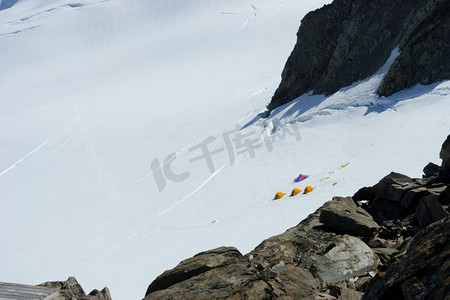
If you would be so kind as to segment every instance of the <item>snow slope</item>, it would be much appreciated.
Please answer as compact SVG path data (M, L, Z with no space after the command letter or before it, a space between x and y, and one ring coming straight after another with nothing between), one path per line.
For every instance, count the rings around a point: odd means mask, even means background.
M393 169L415 177L429 160L439 163L439 147L449 131L449 82L411 89L380 100L372 94L386 69L329 97L305 95L273 112L267 120L254 118L267 104L278 84L282 68L295 42L295 33L304 14L330 1L258 0L253 1L173 0L80 0L76 2L57 0L19 0L11 7L0 11L0 84L0 237L3 242L0 248L0 281L36 284L49 280L61 280L74 275L87 291L108 285L114 299L141 299L150 281L166 269L203 250L223 245L234 245L245 254L264 239L294 225L334 195L352 195L360 186L373 184ZM316 188L313 193L273 202L273 195L279 190L289 193L294 186L303 188L308 183ZM201 142L210 140L211 165L202 157ZM293 185L292 180L301 172L311 175L305 182ZM255 148L235 147L240 136L244 145L251 139ZM296 128L302 138L286 134ZM276 141L268 147L267 140L274 137ZM171 171L183 177L167 175Z

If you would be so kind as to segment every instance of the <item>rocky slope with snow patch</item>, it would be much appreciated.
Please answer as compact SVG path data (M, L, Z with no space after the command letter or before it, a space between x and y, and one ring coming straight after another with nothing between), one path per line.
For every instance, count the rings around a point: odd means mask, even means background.
M396 1L378 0L374 1L362 0L355 1L343 0L336 0L331 4L305 15L297 34L297 42L282 72L282 80L268 107L269 111L311 91L315 94L332 94L340 89L374 74L385 62L394 48L399 47L401 54L394 62L377 91L379 95L388 96L401 90L419 84L429 84L450 78L450 58L448 45L450 30L450 2L445 0L425 1Z

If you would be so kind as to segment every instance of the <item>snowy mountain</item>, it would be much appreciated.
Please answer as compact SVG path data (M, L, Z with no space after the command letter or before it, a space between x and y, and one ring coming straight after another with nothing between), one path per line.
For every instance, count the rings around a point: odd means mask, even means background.
M141 299L150 281L180 261L201 251L223 245L234 245L244 254L268 236L280 233L297 223L334 195L351 195L361 186L372 185L392 169L420 178L418 171L434 156L437 163L436 151L449 132L449 98L450 82L446 81L405 90L390 97L378 98L374 93L397 53L393 52L383 68L370 77L328 96L303 96L273 111L268 119L259 118L279 84L281 70L295 43L295 35L303 15L331 1L257 0L253 1L97 0L64 1L60 0L3 0L0 5L0 51L3 55L0 65L0 222L2 239L0 281L35 284L75 276L86 290L108 285L114 299ZM277 190L289 193L295 187L303 188L307 185L315 186L314 193L272 201ZM292 182L301 172L310 177L299 185Z

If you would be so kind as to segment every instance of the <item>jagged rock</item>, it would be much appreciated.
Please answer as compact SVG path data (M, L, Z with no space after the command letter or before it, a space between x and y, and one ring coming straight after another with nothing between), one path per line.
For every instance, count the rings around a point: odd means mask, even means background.
M370 248L363 242L359 239L345 234L337 243L329 246L330 249L322 256L312 256L314 268L319 278L323 281L330 283L342 281L353 277L365 275L370 272L376 270L378 262L378 258Z
M109 290L106 286L103 290L99 291L95 289L88 294L89 298L87 299L94 300L111 300L112 298Z
M356 290L362 292L366 292L369 285L372 280L372 277L368 276L370 277L361 277L356 280L355 285Z
M352 198L348 197L344 198L340 197L334 197L333 200L328 202L323 205L320 216L320 222L337 231L357 236L371 236L375 230L379 227L370 214L360 207L357 207Z
M364 293L356 291L355 290L344 287L341 291L341 296L340 294L339 300L359 300L363 298Z
M404 196L401 201L401 206L405 208L408 208L412 206L414 207L418 205L418 201L426 196L431 195L439 196L447 187L446 185L440 184L435 184L437 185L427 186L423 186L409 190Z
M368 292L362 299L449 299L450 291L450 223L450 218L448 217L431 225L420 231L410 242L405 250L404 255L400 256L398 261L390 265L383 276L375 279L368 288Z
M439 196L438 200L441 205L449 205L450 203L450 186L447 186L447 187Z
M320 293L313 299L318 300L336 300L337 298L331 295L324 293Z
M420 226L423 227L427 226L432 223L436 221L440 220L448 216L449 214L442 206L438 201L438 197L434 195L430 195L420 199L418 207L416 209L416 217Z
M388 220L396 220L408 214L409 210L405 210L405 207L409 208L415 196L423 196L419 193L426 193L430 190L424 186L428 181L426 179L413 179L405 175L393 172L386 176L372 188L376 197L375 200L369 202L366 209L377 223L381 223Z
M442 160L442 169L444 177L446 177L447 181L450 177L450 135L449 135L446 140L443 144L440 153L440 157Z
M405 30L399 43L401 53L398 58L394 61L378 90L378 94L388 96L399 91L413 86L417 84L429 84L450 78L450 58L448 50L450 37L450 2L446 0L423 1L423 7L412 14L404 20Z
M425 178L433 176L437 176L439 174L440 170L440 166L431 162L428 164L427 164L423 170L424 176Z
M353 197L352 197L354 201L371 201L375 199L376 197L373 187L363 187L355 193Z
M393 248L372 248L373 252L377 254L381 254L389 256L391 256L400 252L397 249Z
M192 258L182 262L173 269L165 272L154 280L147 290L146 295L156 291L166 289L176 284L216 268L224 267L237 262L242 259L242 255L235 247L221 247L216 249L200 253Z
M448 54L449 26L449 0L418 1L412 0L336 0L330 4L306 15L302 21L297 34L297 42L283 70L281 82L268 107L269 111L311 91L315 94L331 94L373 74L382 67L395 47L399 47L400 54L394 62L383 82L378 89L378 94L386 96L419 83L428 84L450 78L450 58Z
M276 285L272 282L274 281L280 283L282 290L275 293L275 296L280 297L287 296L293 299L308 299L315 295L318 291L319 286L318 282L308 270L304 268L292 266L288 266L281 272L278 275L274 280L268 281L272 286Z
M82 287L77 281L75 277L69 277L66 281L62 282L63 281L48 282L38 285L41 286L58 289L60 293L58 300L111 300L112 298L110 294L109 290L106 286L102 291L94 290L88 295L86 295Z
M403 211L402 207L401 207L399 202L387 200L385 199L377 198L369 204L366 210L370 213L374 220L379 224L385 221L399 219Z
M399 201L406 192L411 189L418 186L418 185L414 180L407 176L399 173L393 172L386 176L378 183L374 187L374 192L377 197L385 199L392 201Z

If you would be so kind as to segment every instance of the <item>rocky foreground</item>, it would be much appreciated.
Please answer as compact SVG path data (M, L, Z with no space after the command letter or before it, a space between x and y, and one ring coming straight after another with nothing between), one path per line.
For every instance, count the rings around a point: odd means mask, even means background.
M250 253L243 255L234 247L223 247L200 253L159 276L149 286L144 299L267 299L450 299L450 135L443 145L440 156L443 160L441 167L431 163L424 168L424 178L416 179L397 173L391 173L374 186L361 188L353 197L335 197L299 224L280 235L272 237L264 241Z

